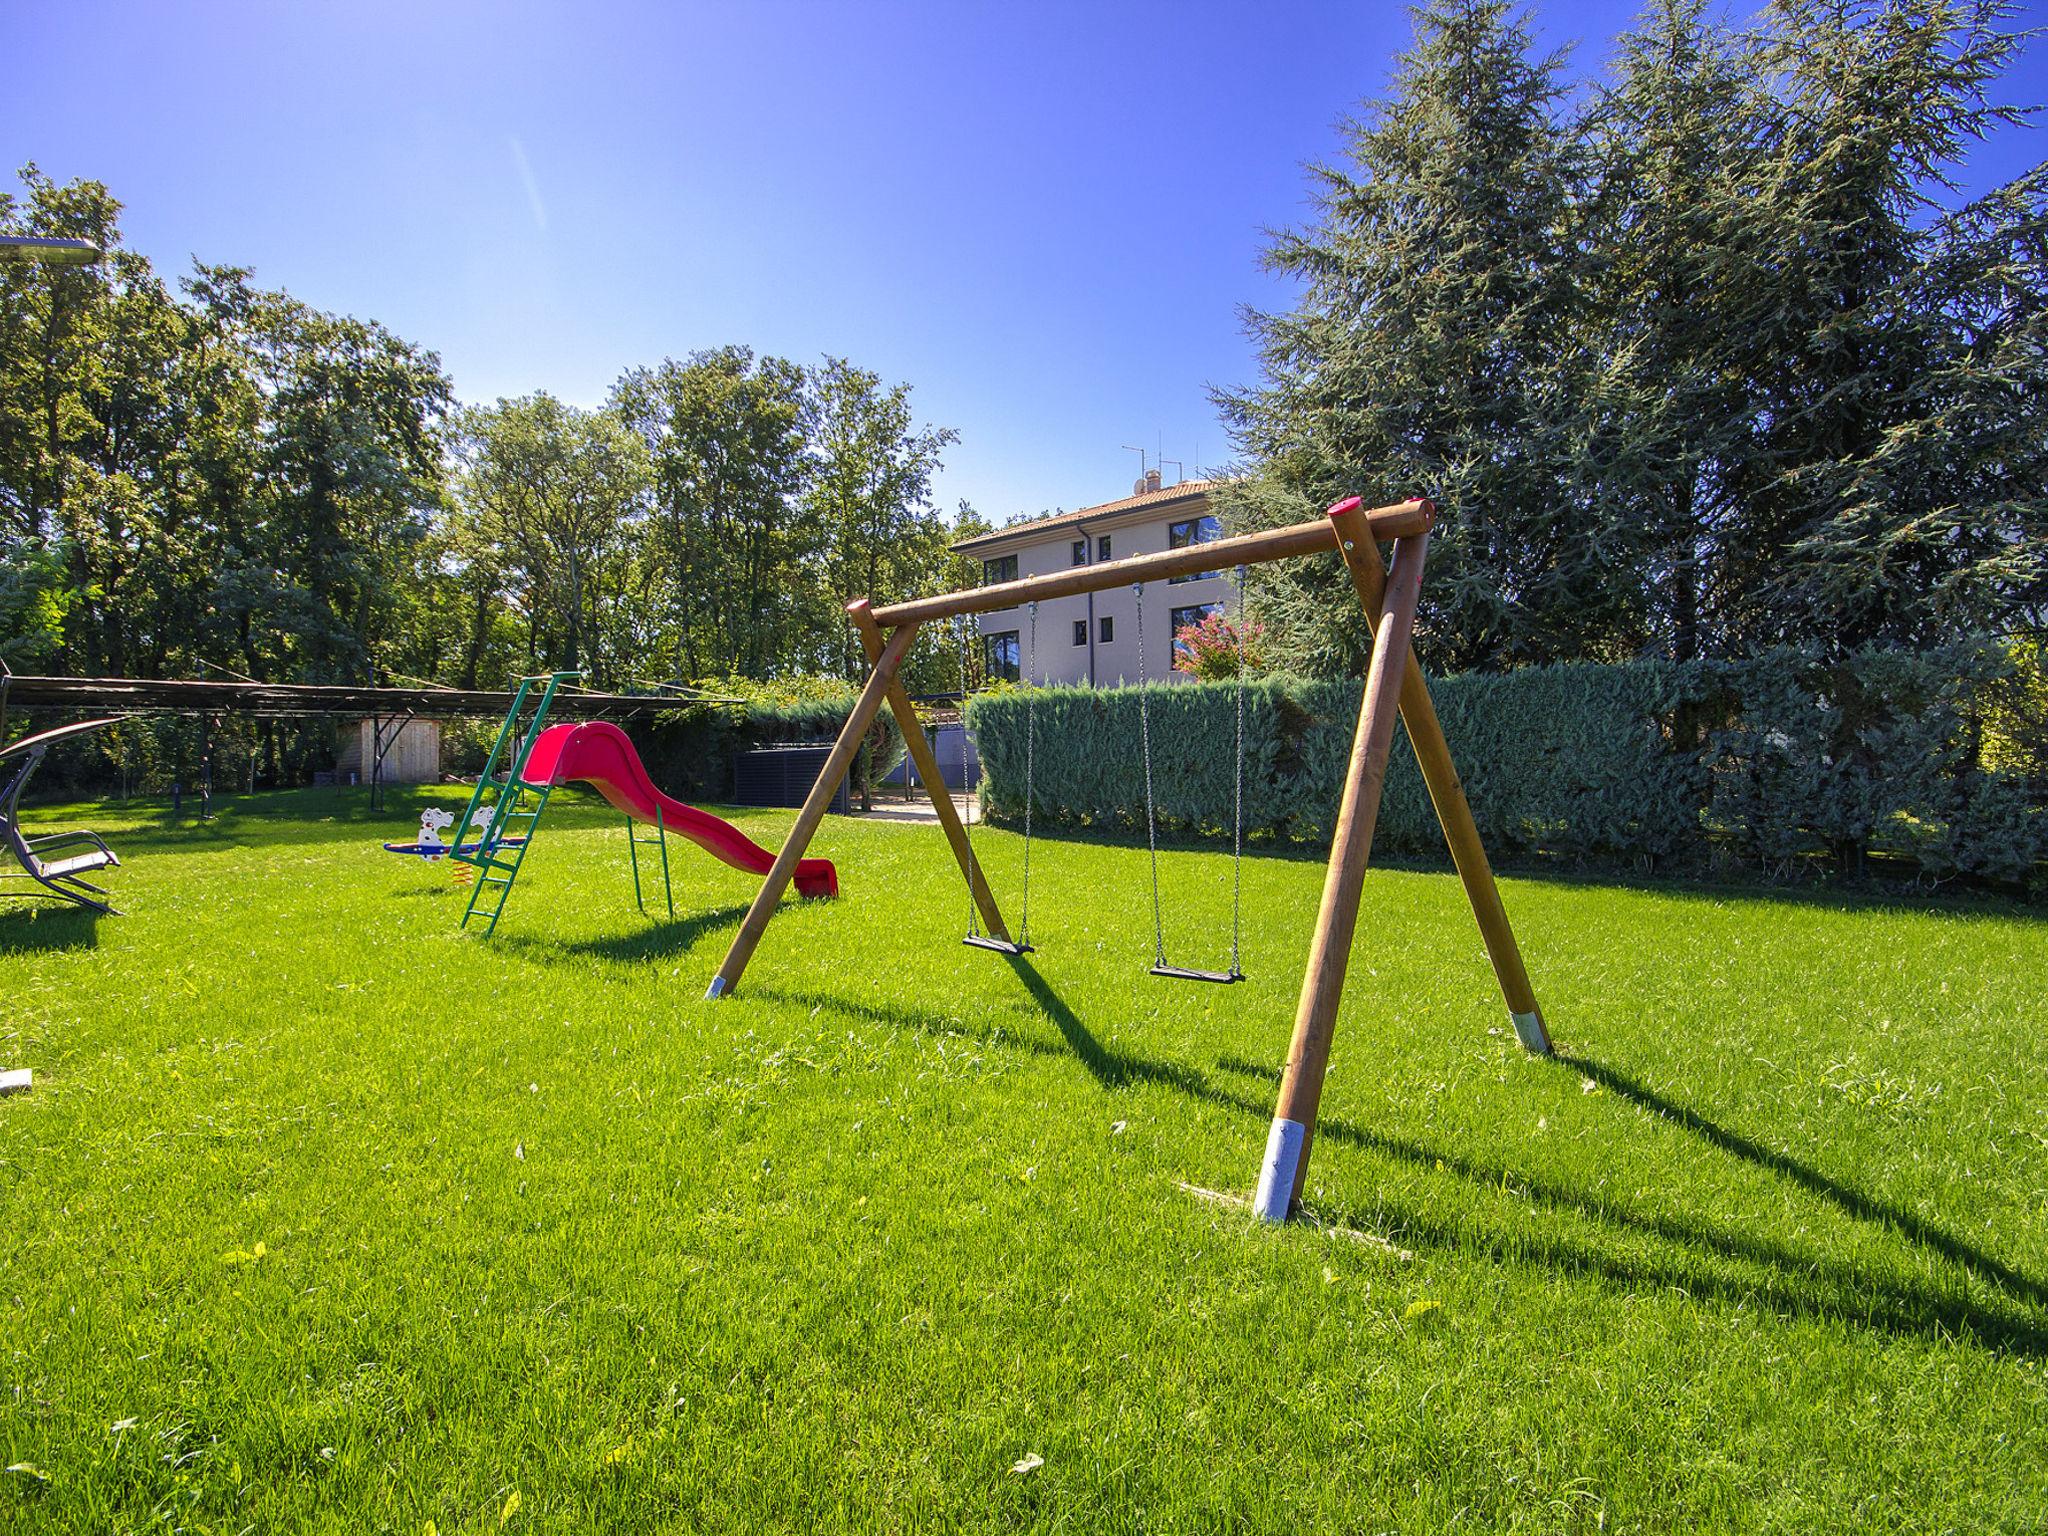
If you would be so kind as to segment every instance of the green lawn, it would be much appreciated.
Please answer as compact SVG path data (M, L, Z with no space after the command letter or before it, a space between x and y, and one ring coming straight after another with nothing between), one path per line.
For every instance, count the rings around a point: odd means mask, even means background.
M753 883L677 844L675 924L637 914L617 819L559 797L494 941L462 933L450 872L378 852L417 819L404 796L380 822L332 791L234 801L204 830L90 812L130 862L109 877L127 916L102 920L10 902L0 914L0 1067L34 1066L34 1092L0 1100L0 1462L0 1529L81 1531L1002 1530L2039 1530L2048 1519L2048 925L2021 914L1515 879L1504 888L1564 1060L1519 1053L1453 877L1373 872L1309 1182L1311 1219L1273 1230L1184 1186L1244 1194L1256 1176L1323 871L1312 859L1250 861L1245 986L1153 981L1143 848L1040 842L1028 963L960 947L964 898L936 828L829 821L817 849L840 862L843 900L784 908L734 1000L701 1000ZM1179 852L1168 863L1181 963L1221 964L1228 862ZM987 833L987 858L1014 905L1019 841ZM746 818L769 841L786 814Z

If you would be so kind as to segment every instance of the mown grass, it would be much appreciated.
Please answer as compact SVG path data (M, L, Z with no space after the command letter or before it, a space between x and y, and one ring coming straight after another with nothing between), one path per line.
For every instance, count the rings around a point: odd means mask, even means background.
M206 829L92 814L124 853L118 919L0 909L0 1066L33 1065L35 1091L0 1101L0 1460L0 1526L9 1531L986 1530L2038 1530L2048 1458L2048 1045L2039 1018L2048 929L2028 915L1512 880L1505 891L1565 1058L1520 1054L1451 877L1374 872L1310 1179L1311 1220L1273 1231L1182 1186L1245 1193L1256 1172L1322 874L1313 861L1257 859L1246 870L1248 985L1223 989L1152 981L1143 849L1040 842L1033 857L1033 957L1015 963L958 945L965 903L936 829L830 821L819 849L841 862L843 900L784 908L736 999L701 1000L753 883L677 845L675 924L634 912L622 830L598 809L558 801L493 942L462 934L449 873L377 851L417 817L320 792L235 801ZM1175 959L1220 964L1228 866L1214 853L1170 854ZM982 848L1014 906L1019 841L987 832ZM787 820L745 818L768 841Z

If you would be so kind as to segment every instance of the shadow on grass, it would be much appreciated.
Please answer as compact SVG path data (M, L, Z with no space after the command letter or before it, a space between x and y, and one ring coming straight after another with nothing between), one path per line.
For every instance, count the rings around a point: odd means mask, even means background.
M2043 918L2043 906L1996 890L1947 889L1935 890L1876 884L1772 883L1763 877L1732 879L1694 868L1654 874L1574 865L1558 857L1500 855L1492 858L1493 873L1504 878L1561 887L1623 891L1672 900L1720 902L1771 902L1848 913L1899 911L1990 918ZM1034 840L1143 853L1148 847L1142 823L1132 827L1034 827ZM1249 834L1245 851L1249 859L1327 865L1329 844ZM1382 847L1373 850L1371 868L1399 873L1455 875L1455 869L1440 849L1426 852ZM1205 853L1226 859L1231 855L1226 833L1207 837L1162 829L1158 836L1159 852ZM1021 826L999 821L985 824L990 835L1020 836Z
M1622 1097L1676 1123L1721 1150L1794 1182L1854 1217L1883 1225L1960 1265L1993 1278L2002 1287L2039 1307L2048 1307L2048 1286L1904 1209L1846 1186L1787 1154L1773 1150L1716 1123L1610 1067L1590 1059L1561 1053L1554 1059Z
M0 910L0 955L43 953L96 947L100 914L71 904L36 907L17 907L10 904ZM24 897L29 893L0 891L0 896Z
M749 909L749 903L736 903L695 913L670 921L660 921L652 926L559 945L565 953L597 956L625 963L669 957L691 949L708 934L736 927Z
M1320 1204L1309 1215L1374 1231L1414 1246L1431 1246L1546 1270L1594 1274L1630 1288L1667 1287L1740 1305L1762 1302L1797 1316L1857 1323L1903 1337L1967 1338L1998 1352L2048 1360L2048 1289L2012 1266L1917 1218L1739 1136L1597 1064L1568 1060L1565 1064L1609 1085L1618 1096L1661 1112L1718 1148L1802 1185L1853 1218L1877 1223L1995 1286L1997 1297L1988 1303L1942 1288L1881 1277L1750 1233L1717 1230L1700 1219L1634 1211L1600 1190L1581 1190L1509 1167L1322 1117L1317 1136L1429 1171L1450 1174L1483 1193L1512 1200L1512 1228L1382 1203L1368 1214ZM1106 1047L1025 957L1007 957L1027 992L1062 1036L1062 1045L905 1007L818 994L761 991L757 995L938 1035L971 1035L991 1046L1015 1046L1043 1057L1077 1059L1106 1090L1159 1086L1256 1121L1262 1128L1273 1113L1270 1096L1250 1097L1191 1066ZM1522 1213L1527 1204L1574 1213L1603 1227L1633 1231L1666 1242L1686 1256L1678 1262L1639 1252L1616 1253L1528 1228ZM1273 1074L1232 1058L1218 1063L1219 1068L1271 1081ZM1730 1265L1753 1265L1763 1276L1731 1271Z

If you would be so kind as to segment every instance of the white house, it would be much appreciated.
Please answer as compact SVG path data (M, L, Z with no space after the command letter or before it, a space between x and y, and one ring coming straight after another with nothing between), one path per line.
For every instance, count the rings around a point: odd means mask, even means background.
M1213 481L1195 480L1164 487L1154 469L1123 499L1014 525L952 545L957 552L981 558L985 585L1207 542L1222 536L1210 504ZM980 615L979 624L989 677L1045 683L1109 686L1139 680L1138 595L1130 587L1120 587L1088 594L1042 600L1037 605L1035 650L1031 614L1022 606ZM1236 583L1228 569L1143 584L1145 676L1152 681L1186 680L1171 664L1172 635L1220 606L1235 620Z

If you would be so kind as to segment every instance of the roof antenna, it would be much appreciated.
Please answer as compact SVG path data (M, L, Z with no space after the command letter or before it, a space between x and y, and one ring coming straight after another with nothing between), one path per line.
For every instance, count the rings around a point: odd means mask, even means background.
M1185 465L1180 460L1166 460L1162 458L1158 460L1161 469L1167 462L1175 465L1177 471L1176 484L1183 482L1187 479Z
M1141 459L1141 468L1140 475L1134 486L1133 495L1143 495L1146 490L1146 472L1148 468L1148 451L1140 447L1135 447L1131 445L1122 445L1123 451L1139 452Z

